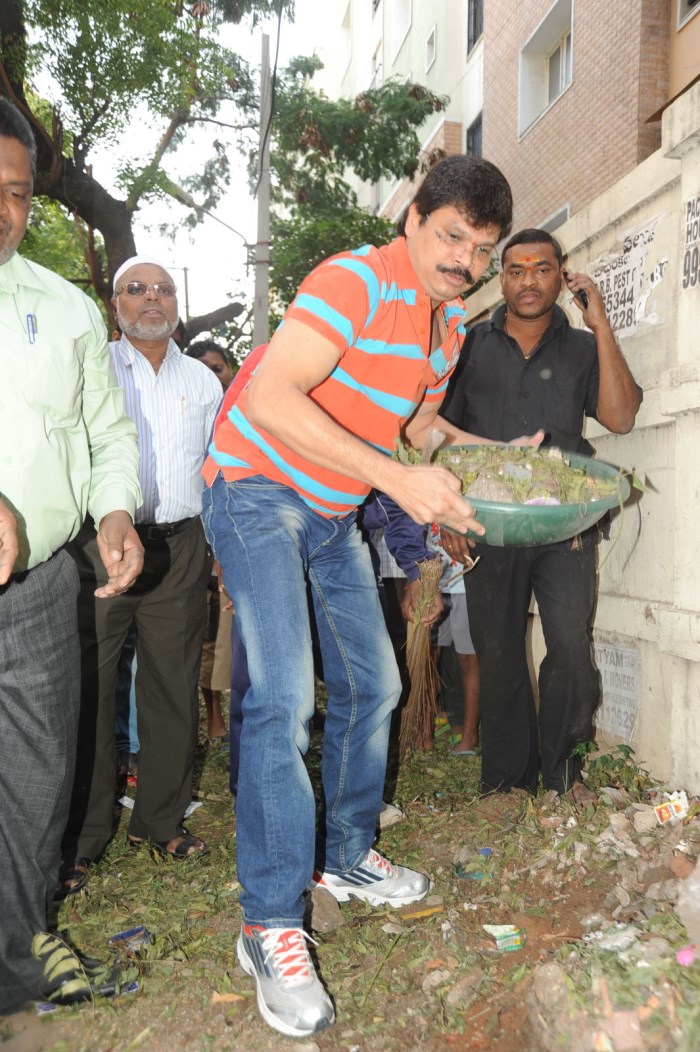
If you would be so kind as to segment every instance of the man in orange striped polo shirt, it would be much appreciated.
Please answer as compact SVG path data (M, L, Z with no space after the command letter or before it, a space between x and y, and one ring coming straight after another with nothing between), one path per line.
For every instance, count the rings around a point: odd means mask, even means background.
M307 277L243 393L218 420L205 469L204 523L235 609L247 655L251 685L245 697L237 804L238 867L244 923L238 946L240 965L256 980L259 1010L268 1024L285 1034L304 1037L332 1024L335 1010L309 956L302 927L305 891L310 883L324 887L342 902L352 896L396 907L421 899L431 886L428 877L387 861L371 848L382 798L390 717L402 687L382 615L369 554L355 525L355 510L373 486L389 495L420 524L437 520L456 530L482 532L452 473L431 465L407 467L390 456L400 434L418 448L435 425L459 443L475 440L437 415L466 330L462 294L484 273L497 242L510 231L512 204L508 183L495 166L480 158L458 156L444 160L429 172L408 210L396 240L381 249L368 246L327 259ZM328 702L323 751L324 818L317 834L313 793L304 764L314 697L309 594L319 637Z

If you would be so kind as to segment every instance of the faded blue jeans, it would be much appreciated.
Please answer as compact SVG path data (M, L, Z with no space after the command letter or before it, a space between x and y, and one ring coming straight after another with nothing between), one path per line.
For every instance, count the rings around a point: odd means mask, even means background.
M259 475L228 484L220 475L203 496L203 519L206 535L223 570L225 587L232 598L248 662L250 687L244 698L237 804L238 877L243 888L240 898L246 923L272 927L301 927L305 890L313 872L316 850L316 811L313 791L303 758L309 746L309 723L314 709L314 671L308 599L310 595L316 622L328 699L322 762L325 828L319 831L320 863L326 871L339 873L351 869L364 858L372 844L382 800L391 713L399 699L402 685L385 625L369 553L356 526L354 512L340 518L325 518L310 509L294 490Z

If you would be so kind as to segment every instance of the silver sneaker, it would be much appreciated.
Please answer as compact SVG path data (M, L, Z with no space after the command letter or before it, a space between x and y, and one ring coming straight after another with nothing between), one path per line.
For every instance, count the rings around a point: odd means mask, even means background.
M335 1019L333 1005L317 975L305 941L313 942L301 928L266 928L244 925L237 946L237 956L242 969L256 980L258 1009L266 1023L281 1033L293 1037L307 1036L327 1028Z
M372 848L365 859L353 869L342 874L314 872L312 887L320 887L326 889L340 902L346 902L353 896L376 906L385 904L397 908L420 900L429 892L431 883L427 876L404 867L394 865Z

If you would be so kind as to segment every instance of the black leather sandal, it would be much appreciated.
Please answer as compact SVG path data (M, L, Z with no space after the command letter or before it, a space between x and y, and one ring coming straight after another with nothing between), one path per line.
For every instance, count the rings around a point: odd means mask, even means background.
M85 856L78 856L69 863L62 863L59 871L59 875L54 894L54 899L60 901L72 895L80 893L87 886L89 868L93 860Z
M129 846L136 848L148 844L153 851L161 855L171 857L179 860L189 858L195 855L206 853L207 849L206 844L199 838L190 833L184 826L179 826L177 836L168 841L158 842L138 837L131 834L127 834L127 842Z

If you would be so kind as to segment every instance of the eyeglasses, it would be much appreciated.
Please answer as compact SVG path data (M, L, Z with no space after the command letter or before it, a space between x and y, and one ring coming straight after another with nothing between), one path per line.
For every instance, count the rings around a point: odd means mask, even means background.
M437 228L430 218L430 215L426 213L425 218L439 241L443 244L457 250L460 254L466 251L470 253L472 260L472 266L476 263L486 266L489 262L495 258L495 245L475 245L467 236L456 233L446 233Z
M149 284L137 281L131 281L115 290L115 295L120 295L123 291L129 296L134 298L145 296L148 292L152 292L160 298L169 298L175 296L177 289L175 285L170 283L155 283Z

